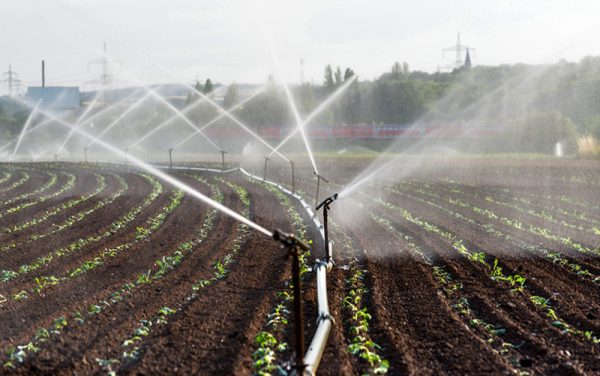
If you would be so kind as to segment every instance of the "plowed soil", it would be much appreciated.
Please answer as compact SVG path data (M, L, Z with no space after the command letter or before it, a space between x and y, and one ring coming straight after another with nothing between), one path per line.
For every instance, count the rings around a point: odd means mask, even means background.
M595 162L582 163L486 160L421 172L404 181L390 179L367 186L346 201L332 204L335 267L327 276L330 310L335 322L318 373L328 375L373 373L373 365L348 349L354 339L350 314L342 302L351 293L348 281L354 270L364 270L363 307L370 314L368 336L376 345L374 351L389 363L388 375L600 375L600 166ZM14 233L0 232L0 244L17 244L0 255L0 374L99 374L188 375L245 375L255 373L252 355L257 349L256 334L269 329L267 322L289 280L289 261L278 244L257 231L243 232L238 223L185 194L154 232L142 238L144 226L170 203L176 191L165 183L163 193L112 235L51 260L36 270L22 270L23 266L88 236L108 231L117 219L141 203L153 190L149 182L134 168L56 163L0 165L0 171L14 174L0 185L0 189L10 187L26 173L31 176L22 184L0 192L0 203L43 187L53 173L58 175L57 183L46 191L14 202L11 206L59 191L66 182L65 172L77 176L74 188L0 219L1 228L25 222L73 198L88 195L98 187L97 174L106 178L106 189L36 225ZM248 192L250 219L268 229L294 230L289 208L259 182L247 179L240 173L217 174L192 171L169 172L208 197L220 192L223 204L241 213L246 206L233 184ZM37 240L32 235L50 233L55 226L118 191L120 184L116 176L124 178L128 187L122 195L69 228ZM307 343L313 336L316 317L316 288L310 272L304 283ZM320 198L338 191L351 181L340 168L325 172L332 182L321 185ZM313 204L314 180L307 171L299 169L296 188L308 193L307 201ZM294 203L314 241L312 260L320 256L323 245L301 207ZM276 363L286 367L293 354L292 348L276 353ZM70 275L72 270L97 259L102 262L81 275ZM291 316L282 338L293 345ZM273 180L290 181L285 172L272 171ZM179 251L181 261L161 269ZM347 171L358 171L363 166L351 160ZM526 279L520 285L505 278L517 275ZM225 265L225 274L213 279L219 265ZM458 252L460 243L470 254ZM106 256L107 249L120 250ZM11 277L5 271L20 272Z

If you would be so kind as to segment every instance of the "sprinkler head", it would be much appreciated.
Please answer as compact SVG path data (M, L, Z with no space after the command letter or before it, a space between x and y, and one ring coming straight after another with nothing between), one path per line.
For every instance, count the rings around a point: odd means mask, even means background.
M307 245L298 239L292 234L286 233L278 229L273 231L273 239L282 243L283 246L290 248L299 247L306 251L310 249Z
M313 173L318 179L322 180L327 183L329 183L329 180L328 180L323 176L319 174L315 171L313 171Z
M325 206L327 210L328 208L329 210L329 204L330 204L338 198L338 193L335 193L335 194L329 197L322 202L317 206L315 210L318 211L321 207Z

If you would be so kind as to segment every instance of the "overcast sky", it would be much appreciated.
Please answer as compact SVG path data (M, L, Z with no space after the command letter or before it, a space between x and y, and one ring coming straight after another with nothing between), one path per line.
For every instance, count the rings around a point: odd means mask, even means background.
M413 70L433 71L452 62L456 56L450 52L442 60L442 50L455 44L460 31L463 44L476 49L473 59L474 64L492 65L521 62L534 64L555 62L562 58L575 62L587 55L600 55L600 1L556 0L487 1L463 0L369 1L347 0L316 1L200 0L0 0L0 71L7 71L9 63L26 85L40 85L40 59L46 59L47 85L79 85L100 75L101 66L87 63L101 56L103 42L107 43L109 55L119 62L113 69L118 70L122 80L152 83L211 79L226 84L233 82L259 83L277 72L263 29L271 38L282 68L280 73L289 82L300 81L300 58L304 59L305 80L321 83L325 64L352 68L363 79L371 79L390 69L394 61L406 61Z

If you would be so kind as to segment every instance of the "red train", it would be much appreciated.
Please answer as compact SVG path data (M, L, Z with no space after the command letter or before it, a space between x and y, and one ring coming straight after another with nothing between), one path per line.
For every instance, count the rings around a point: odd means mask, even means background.
M463 138L484 138L497 135L501 132L501 128L496 126L480 126L449 124L423 125L416 126L399 124L386 124L384 125L321 126L308 126L306 131L309 138L314 139L374 139L440 137ZM293 128L284 128L276 126L263 126L255 130L264 139L282 139L292 132ZM217 127L206 130L208 135L219 138L232 138L242 135L246 132L240 128L226 127Z

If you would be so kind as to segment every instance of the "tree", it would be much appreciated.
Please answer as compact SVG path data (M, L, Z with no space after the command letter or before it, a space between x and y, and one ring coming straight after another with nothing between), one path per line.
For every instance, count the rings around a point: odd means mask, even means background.
M230 108L234 106L238 103L239 99L238 87L237 84L233 83L228 88L226 93L224 97L224 104L225 108Z
M333 77L333 73L331 65L328 65L325 67L324 84L325 89L329 92L333 91L335 87L335 83Z
M402 72L402 70L401 66L399 62L395 62L392 66L391 71L393 77L395 78L399 77Z
M335 86L337 87L341 85L343 81L342 80L342 73L340 67L338 66L335 73Z
M213 84L209 77L205 82L204 87L202 92L205 94L208 94L212 92L213 90Z
M344 75L344 81L345 83L348 79L352 78L355 74L353 70L349 68L346 68Z
M196 82L194 86L194 89L198 92L203 92L203 90L204 90L202 85L197 79Z

